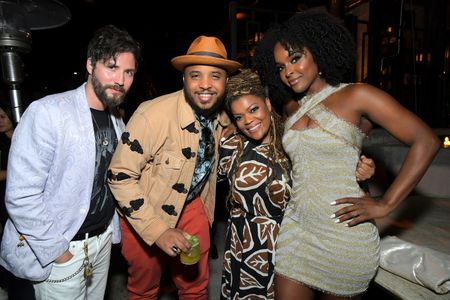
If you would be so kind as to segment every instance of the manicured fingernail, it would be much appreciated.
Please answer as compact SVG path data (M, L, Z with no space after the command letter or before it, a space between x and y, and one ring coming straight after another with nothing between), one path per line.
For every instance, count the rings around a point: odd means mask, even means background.
M345 223L344 225L345 227L349 227L348 223Z
M336 201L333 201L329 204L332 205L336 205Z
M330 216L331 220L332 219L336 217L336 216L337 215L333 214L331 215Z
M338 223L342 222L339 220L341 219L337 219L333 222Z

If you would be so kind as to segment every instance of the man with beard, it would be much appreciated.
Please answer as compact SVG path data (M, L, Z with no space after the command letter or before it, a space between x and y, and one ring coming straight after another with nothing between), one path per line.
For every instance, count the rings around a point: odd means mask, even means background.
M140 46L127 32L111 25L98 29L89 43L87 51L87 82L74 90L48 96L33 102L24 113L14 133L10 153L7 177L6 204L10 217L5 227L1 250L0 263L15 275L33 281L36 299L103 299L107 281L111 250L111 244L120 242L120 230L114 199L107 185L107 169L119 136L125 127L117 112L117 106L122 103L133 81L141 56Z
M209 226L213 221L215 201L216 175L218 144L223 128L230 123L225 114L219 114L224 96L228 75L241 67L239 63L228 59L226 50L222 42L214 37L200 36L192 42L186 54L172 59L172 65L183 73L184 89L142 103L131 117L111 162L109 176L109 185L119 205L122 216L120 220L122 232L122 253L128 263L128 299L157 299L162 273L168 268L178 291L179 299L207 299L208 275L208 253L210 245ZM194 235L200 240L200 261L192 265L183 265L178 256L181 252L189 253L192 247L187 238Z

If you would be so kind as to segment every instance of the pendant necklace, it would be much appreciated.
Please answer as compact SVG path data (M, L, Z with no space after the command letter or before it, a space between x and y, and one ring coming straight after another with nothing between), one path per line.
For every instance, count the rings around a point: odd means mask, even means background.
M104 147L108 146L109 145L109 141L105 134L103 134L102 142L101 142ZM94 115L91 111L91 116L95 125L97 129L98 134L100 134L100 128L98 124ZM108 132L112 131L111 130L110 123L110 117L108 113Z

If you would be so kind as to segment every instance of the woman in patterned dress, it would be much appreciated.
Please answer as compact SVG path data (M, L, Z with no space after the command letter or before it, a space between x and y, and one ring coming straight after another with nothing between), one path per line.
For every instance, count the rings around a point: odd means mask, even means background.
M256 73L249 70L245 70L230 78L227 85L227 92L226 105L240 131L232 135L221 143L221 156L219 164L219 175L228 176L230 184L230 193L228 201L230 214L225 245L224 265L221 288L221 294L223 299L274 299L273 283L274 257L274 249L282 216L290 196L290 164L281 146L282 123L280 117L274 112Z
M295 15L281 25L268 31L255 55L255 62L263 80L272 89L288 89L303 96L300 101L300 108L286 121L283 145L292 163L292 194L281 226L276 250L277 262L275 269L275 293L277 299L360 299L376 272L379 258L379 235L373 219L387 216L409 194L428 168L439 147L439 140L429 127L385 92L367 84L344 84L347 75L353 71L354 61L353 38L339 21L323 11L305 11ZM361 121L364 116L383 127L394 136L406 144L410 145L410 149L394 181L379 200L363 195L353 175L360 154L362 141L365 135L361 130Z

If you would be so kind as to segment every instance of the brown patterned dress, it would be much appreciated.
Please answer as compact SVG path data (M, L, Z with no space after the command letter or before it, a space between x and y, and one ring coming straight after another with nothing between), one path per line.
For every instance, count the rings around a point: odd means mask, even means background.
M290 170L283 171L278 162L274 163L276 174L274 180L268 181L274 169L268 162L268 152L271 148L266 144L255 144L246 140L244 144L243 156L238 166L236 162L236 151L238 144L237 136L232 136L221 145L221 153L218 172L220 176L227 176L230 182L234 175L234 184L231 188L233 197L230 203L230 216L228 222L224 258L224 266L222 275L221 292L222 299L274 299L274 289L273 285L275 257L274 253L281 220L289 199L291 189Z

